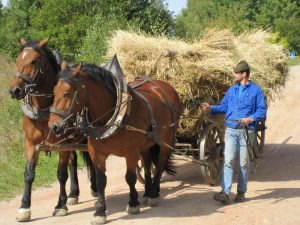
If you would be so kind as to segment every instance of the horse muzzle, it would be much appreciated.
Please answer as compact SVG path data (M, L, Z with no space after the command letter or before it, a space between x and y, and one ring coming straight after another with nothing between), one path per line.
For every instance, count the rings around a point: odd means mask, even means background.
M26 95L24 89L21 88L17 86L18 87L13 87L9 89L9 92L12 98L14 98L18 100L23 99L25 96Z
M58 124L52 124L50 127L50 129L52 134L56 135L56 137L57 137L61 136L64 132L63 126Z

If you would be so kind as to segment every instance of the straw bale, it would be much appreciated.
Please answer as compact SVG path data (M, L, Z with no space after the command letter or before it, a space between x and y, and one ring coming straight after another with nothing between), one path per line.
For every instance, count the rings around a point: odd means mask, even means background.
M187 137L193 135L197 135L197 129L200 122L201 125L202 112L199 106L199 101L206 101L214 105L219 102L233 82L232 75L234 66L242 59L247 60L251 68L251 73L250 78L259 85L261 86L264 91L266 97L269 101L273 94L284 85L287 75L287 55L282 46L269 43L268 40L271 34L263 30L257 30L245 33L235 37L229 30L219 30L211 29L203 37L203 38L192 43L187 43L180 40L171 40L165 37L152 37L144 35L122 31L117 31L110 41L107 57L117 54L120 63L126 77L127 82L131 81L136 77L149 77L166 80L176 89L184 105L184 115L188 115L189 119L182 119L179 130L182 136Z

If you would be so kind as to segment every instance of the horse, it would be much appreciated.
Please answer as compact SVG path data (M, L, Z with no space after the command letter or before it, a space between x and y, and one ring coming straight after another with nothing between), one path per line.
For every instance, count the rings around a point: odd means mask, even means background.
M129 214L136 214L140 212L140 204L135 186L137 179L135 172L139 158L141 158L145 168L145 192L143 198L143 203L149 206L154 206L158 204L160 192L160 181L163 171L174 174L173 155L174 138L182 108L181 102L175 89L167 81L146 79L137 79L127 86L129 96L118 104L119 95L115 93L120 89L116 85L114 73L105 68L90 64L69 65L68 63L63 63L58 82L54 89L54 101L50 110L49 127L54 134L59 135L64 133L64 128L76 121L78 125L78 130L88 138L88 152L96 169L98 197L98 203L91 224L102 224L106 222L106 216L105 191L107 178L105 173L106 169L106 160L110 154L125 158L127 168L125 178L130 190L128 204L125 211ZM115 125L114 121L110 123L116 108L120 111L126 108L124 117L114 132L110 132L107 136L102 136ZM151 162L155 162L155 174L152 181L150 169ZM112 61L118 63L115 56Z
M53 90L57 82L57 75L60 70L60 66L57 62L55 57L51 50L47 47L48 37L39 42L33 40L27 41L21 38L20 42L21 46L21 50L16 59L16 75L12 80L9 89L11 97L22 101L22 109L24 113L23 120L24 142L24 147L25 157L27 161L24 174L25 185L21 205L17 213L17 221L28 221L31 217L31 190L35 175L35 169L38 162L39 152L36 151L37 146L46 140L50 143L56 143L62 140L53 135L49 135L48 123L49 113L49 108L52 104L54 99ZM78 204L79 188L77 173L77 155L75 151L73 153L69 152L60 152L57 175L60 185L60 192L58 202L53 213L54 216L62 216L67 214L67 208L66 203L71 204ZM96 197L95 171L89 158L88 154L82 155L88 166L91 183L91 194ZM68 178L68 174L67 167L69 163L71 183L70 181L70 192L68 198L66 194L65 185Z

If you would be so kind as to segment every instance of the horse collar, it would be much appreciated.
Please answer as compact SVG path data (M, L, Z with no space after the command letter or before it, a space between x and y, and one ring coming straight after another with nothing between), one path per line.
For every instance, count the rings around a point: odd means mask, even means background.
M48 107L44 109L40 109L36 107L31 104L30 103L28 99L29 98L28 96L23 100L21 102L21 108L24 114L28 117L33 120L40 121L48 121L50 114L50 107Z

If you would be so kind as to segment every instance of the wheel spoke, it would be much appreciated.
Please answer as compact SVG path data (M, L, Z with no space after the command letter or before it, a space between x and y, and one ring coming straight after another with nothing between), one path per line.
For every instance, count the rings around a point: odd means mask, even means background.
M218 132L214 139L215 144L216 143L220 143L217 141L220 140L220 134Z
M259 140L261 140L262 139L261 134L260 136L258 132L257 135L256 135Z

